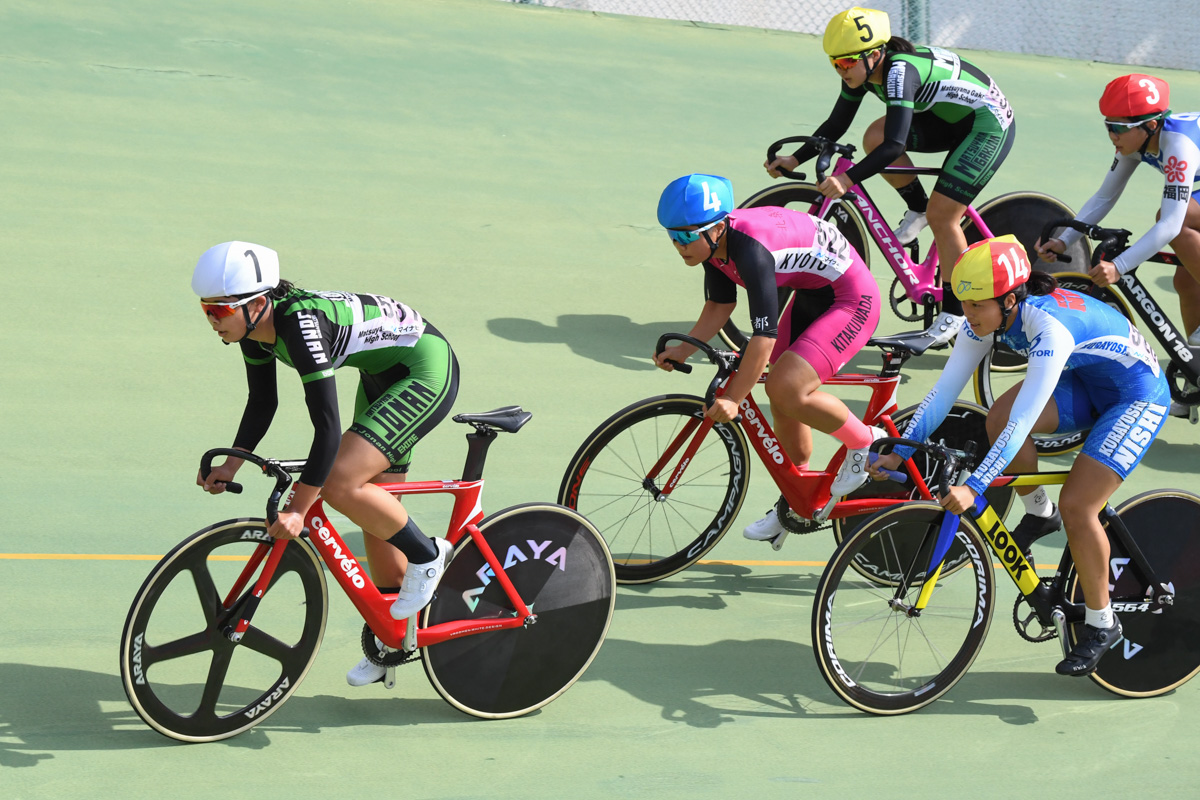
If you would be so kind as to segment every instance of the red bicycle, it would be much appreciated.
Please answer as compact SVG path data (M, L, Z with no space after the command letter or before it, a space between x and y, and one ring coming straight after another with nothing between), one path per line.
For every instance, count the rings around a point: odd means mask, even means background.
M798 470L781 448L766 418L751 394L741 404L741 415L731 423L715 423L703 413L735 373L741 354L717 349L688 335L670 333L659 338L657 352L676 339L696 346L718 370L703 398L681 394L661 395L633 403L610 417L588 436L572 459L560 486L559 502L586 515L604 535L613 553L617 583L649 583L685 569L710 551L735 522L750 483L747 439L782 493L776 509L786 530L771 543L778 551L787 532L810 533L831 523L838 543L849 536L872 513L907 500L931 498L925 480L936 465L919 456L905 465L909 475L897 473L894 481L871 482L837 501L828 492L846 454L840 447L824 470ZM896 393L903 363L924 351L925 342L901 337L877 337L869 342L883 349L883 367L878 375L836 374L825 385L862 386L872 391L863 422L883 427L893 437L915 411L915 406L897 412ZM970 441L987 444L986 410L972 403L957 402L932 438L960 448ZM995 508L1007 510L1011 503L1011 488L994 488L987 493ZM675 369L690 373L691 366L683 363Z
M382 485L394 495L443 493L454 496L446 537L456 547L432 603L417 616L397 622L389 613L395 594L380 594L330 521L320 500L307 513L307 536L294 540L272 540L266 530L302 461L276 461L234 450L216 449L205 452L201 465L206 475L215 456L232 455L253 462L276 481L264 519L236 518L207 527L181 542L156 565L139 590L128 613L121 639L121 675L129 703L149 726L169 737L194 743L228 738L261 723L291 697L312 665L323 637L329 603L322 560L364 619L362 645L368 659L388 669L384 685L394 685L393 668L419 655L431 684L448 703L469 714L493 719L519 716L545 705L569 688L589 666L604 640L614 607L615 585L611 554L597 530L577 512L549 503L524 504L484 517L480 502L485 456L498 431L517 432L532 416L515 406L480 414L459 414L452 419L472 426L462 479Z

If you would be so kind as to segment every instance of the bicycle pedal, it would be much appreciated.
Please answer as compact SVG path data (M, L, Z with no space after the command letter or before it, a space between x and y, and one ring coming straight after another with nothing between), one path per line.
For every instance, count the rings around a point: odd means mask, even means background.
M385 675L383 681L384 688L390 690L394 688L396 682L395 677L395 667L385 667Z

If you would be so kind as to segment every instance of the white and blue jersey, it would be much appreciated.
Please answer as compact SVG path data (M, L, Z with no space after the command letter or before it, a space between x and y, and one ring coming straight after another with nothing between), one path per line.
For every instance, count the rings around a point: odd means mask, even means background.
M1091 428L1082 452L1115 471L1123 480L1139 461L1159 430L1170 403L1168 386L1156 356L1146 341L1125 317L1100 300L1059 288L1050 295L1028 297L1017 308L1012 326L1003 334L994 333L980 339L964 321L945 369L914 415L903 436L922 442L938 427L980 363L993 346L993 338L1029 359L1026 377L1014 401L1009 421L966 484L979 496L1007 466L1052 398L1059 412L1058 434ZM911 448L895 448L902 457L911 456Z
M1125 155L1118 152L1099 190L1082 207L1076 218L1090 224L1098 224L1115 205L1135 169L1142 163L1149 164L1164 175L1164 186L1159 219L1150 230L1112 262L1119 272L1125 274L1158 252L1179 235L1183 225L1194 183L1200 179L1200 113L1181 113L1171 115L1163 121L1157 152ZM1058 237L1069 246L1083 234L1069 228Z

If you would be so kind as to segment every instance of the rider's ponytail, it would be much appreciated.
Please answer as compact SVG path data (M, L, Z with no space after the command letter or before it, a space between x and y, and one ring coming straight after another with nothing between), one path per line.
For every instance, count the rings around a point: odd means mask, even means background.
M899 53L912 54L916 52L914 45L902 37L892 36L885 45L886 51L889 55L893 53Z

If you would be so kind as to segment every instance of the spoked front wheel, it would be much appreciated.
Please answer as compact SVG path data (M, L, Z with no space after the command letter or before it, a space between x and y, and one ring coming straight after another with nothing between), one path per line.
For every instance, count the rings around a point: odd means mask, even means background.
M843 543L831 558L818 583L812 614L812 642L822 677L838 696L852 706L871 713L890 716L916 710L941 697L967 672L981 648L990 623L994 599L994 575L987 548L974 522L962 518L924 609L917 609L917 602L927 582L935 576L928 567L944 512L936 503L921 501L881 511ZM865 578L858 563L866 561L877 574Z
M121 674L125 691L133 708L148 725L167 736L192 743L225 739L257 725L277 710L297 688L311 666L322 641L328 606L327 588L320 559L305 541L289 542L273 578L239 644L225 637L223 627L237 619L249 593L245 588L238 597L227 597L259 544L273 544L263 520L242 519L223 522L198 532L179 544L156 565L135 596L121 636Z
M617 412L589 435L571 460L560 487L559 502L584 514L597 528L611 547L618 583L647 583L671 575L694 563L715 546L739 513L748 488L749 470L747 444L740 428L731 423L715 424L688 462L680 480L666 492L666 482L670 480L705 412L702 399L687 395L666 395L639 401ZM675 452L667 452L673 443L681 443Z
M526 714L550 702L568 689L590 665L607 633L616 597L611 557L603 538L587 520L569 509L554 504L528 504L507 509L485 519L479 528L521 598L535 616L524 627L469 634L424 648L423 657L426 673L439 694L454 707L478 717L505 718ZM425 627L456 620L484 620L513 617L516 611L472 538L462 539L422 620Z
M1124 641L1103 657L1091 679L1115 694L1138 697L1160 695L1185 683L1200 671L1200 540L1200 497L1180 490L1151 491L1132 498L1116 510L1160 582L1175 594L1173 603L1164 607L1153 603L1154 592L1146 589L1116 539L1111 536L1110 574L1111 602L1123 628ZM1073 566L1067 577L1068 596L1082 603L1082 595ZM1068 627L1068 644L1073 647L1083 634L1083 624Z

